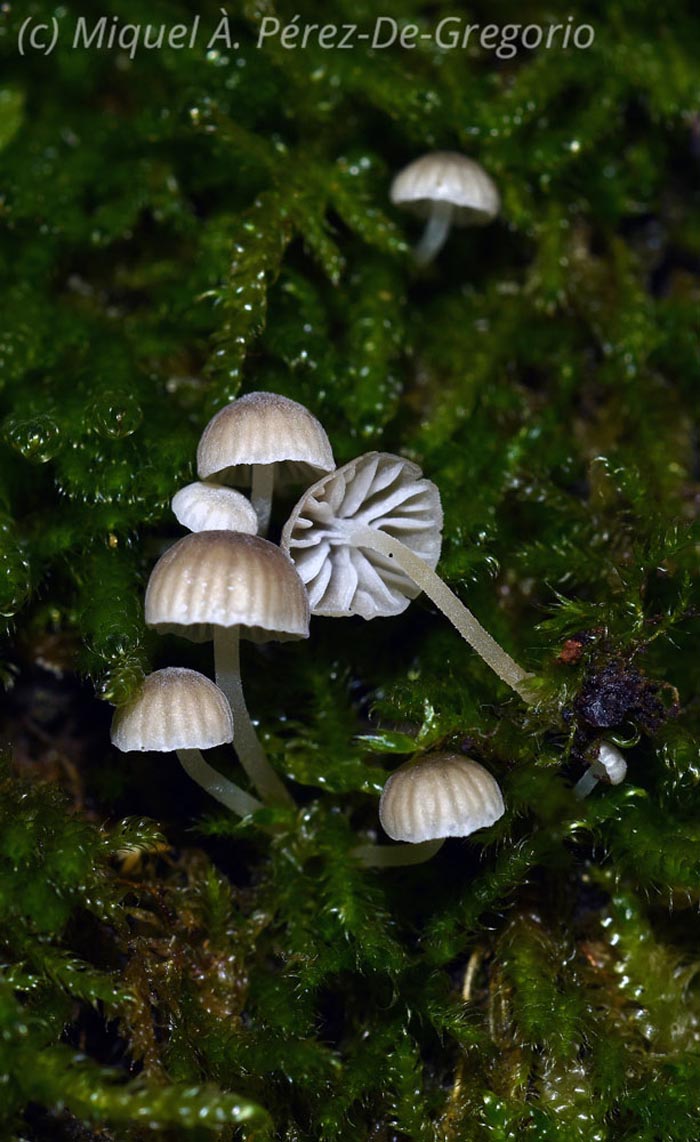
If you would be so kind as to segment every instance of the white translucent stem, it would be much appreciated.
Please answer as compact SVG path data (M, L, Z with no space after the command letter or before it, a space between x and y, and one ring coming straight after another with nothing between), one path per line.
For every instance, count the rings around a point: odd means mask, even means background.
M237 627L228 628L214 627L214 644L216 683L227 697L232 711L234 727L234 747L243 768L265 803L273 805L294 806L295 802L270 764L249 716L242 688L239 653L239 631Z
M274 486L274 464L258 464L252 466L251 502L258 518L258 534L264 538L267 534L269 527Z
M357 547L373 550L395 561L404 573L425 593L494 672L525 701L531 705L534 699L526 683L531 676L508 655L428 564L405 545L385 532L365 525L353 524L348 528L348 533Z
M590 766L572 789L575 799L585 799L599 782L599 777L595 771L594 766Z
M206 762L199 749L181 749L176 752L183 767L189 776L209 794L239 816L244 817L262 808L262 803L232 783Z
M366 844L358 846L351 850L351 856L367 867L401 867L422 863L430 859L437 853L444 843L444 839L438 839L415 844L382 845Z
M421 239L414 251L414 258L417 263L422 266L429 264L443 247L449 232L453 216L453 208L450 203L442 202L436 202L433 206Z

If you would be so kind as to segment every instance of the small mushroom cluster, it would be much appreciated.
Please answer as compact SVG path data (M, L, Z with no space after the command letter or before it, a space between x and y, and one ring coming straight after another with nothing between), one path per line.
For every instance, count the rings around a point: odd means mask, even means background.
M247 709L242 684L239 649L241 638L261 642L308 638L310 615L372 619L399 615L423 591L493 671L526 702L533 702L530 676L490 635L435 571L441 552L442 512L438 488L410 461L390 453L368 452L337 469L327 434L317 419L300 404L273 392L250 393L222 408L205 427L197 451L198 481L178 490L171 503L176 519L191 532L168 549L153 569L146 591L145 618L155 630L213 644L216 683L194 671L170 666L147 677L138 695L114 714L112 740L119 749L175 751L188 774L213 796L242 817L266 804L293 807L295 802L267 758ZM380 802L380 819L389 838L407 843L399 846L358 845L355 855L367 865L407 864L428 858L447 836L465 836L496 821L505 811L496 780L478 763L461 755L437 753L409 761L389 777ZM477 162L453 152L438 152L418 158L394 179L390 199L428 219L425 233L414 253L419 264L426 265L442 247L451 224L482 225L495 217L501 204L495 185ZM614 783L624 778L625 760L609 743L602 743L595 761L574 789L576 797L585 797L601 777ZM241 765L260 800L218 773L203 757L201 751L232 742ZM274 490L296 484L307 487L284 527L279 547L267 539ZM235 486L250 488L249 500Z
M319 421L303 406L275 393L251 393L222 408L205 428L196 454L199 480L176 492L171 503L176 519L191 532L170 546L151 572L145 596L145 621L158 632L213 644L215 682L196 671L169 666L148 676L136 697L115 712L111 738L119 750L175 751L187 773L214 797L242 817L266 804L293 807L295 802L268 759L249 714L243 691L239 649L241 638L260 643L308 638L310 615L372 619L399 615L423 591L492 669L526 702L532 701L528 675L492 637L435 572L441 549L442 511L438 488L410 461L389 453L369 452L336 469L329 438ZM432 855L447 836L465 836L498 820L505 810L496 780L476 761L453 753L436 753L411 760L391 774L380 800L379 817L389 837L406 843L398 846L358 845L354 853L364 864L378 866L415 863ZM314 481L302 495L283 528L279 546L266 539L274 487ZM200 752L230 742L258 798L215 771ZM624 761L608 744L575 788L577 797L585 796L601 776L622 781ZM250 487L251 500L234 489L231 483Z
M310 614L334 617L360 616L366 620L399 615L423 591L497 675L527 703L534 701L530 677L494 639L435 572L441 550L442 510L438 488L410 461L390 453L368 452L337 469L326 431L303 405L275 393L256 391L223 407L206 426L197 449L198 480L177 491L171 503L175 517L190 533L168 549L153 569L146 591L145 622L159 631L213 644L216 683L195 671L171 667L147 676L138 695L114 715L112 738L118 749L175 751L190 777L241 817L267 804L294 807L293 798L269 762L249 714L243 691L239 652L240 638L261 642L308 638ZM390 776L380 800L379 817L389 838L407 843L397 846L358 845L354 853L367 865L407 864L428 858L447 836L465 836L498 820L505 810L496 780L476 761L453 753L436 753L409 761ZM390 200L428 219L424 235L414 252L417 263L427 265L443 247L451 225L483 225L497 216L501 201L493 181L477 162L455 152L435 152L415 160L392 181ZM623 755L605 741L573 792L580 799L601 779L617 784L627 772ZM225 778L203 759L201 751L230 742L261 801ZM296 483L307 488L284 526L279 547L266 539L274 491ZM250 500L235 489L235 485L250 488Z
M388 453L370 452L337 469L327 435L318 420L300 404L274 393L251 393L222 408L205 428L197 452L198 481L179 490L172 499L173 514L190 533L177 541L159 559L150 576L145 595L145 622L159 632L213 644L215 682L196 671L171 666L148 675L136 697L115 712L111 739L120 750L175 751L190 777L234 812L243 817L264 805L294 806L291 795L270 763L248 712L242 685L239 648L241 638L262 642L307 638L310 615L379 617L398 615L423 590L504 681L526 698L528 676L490 636L435 572L441 549L442 511L438 489L411 461ZM357 858L371 865L411 863L428 857L446 836L466 835L499 819L504 806L496 781L476 761L450 754L433 754L402 766L389 778L380 806L380 818L390 838L407 842L404 846L359 845ZM279 547L265 538L275 486L313 482L296 505L283 530ZM257 796L243 790L207 763L201 752L230 742ZM251 488L250 500L230 486L235 483Z

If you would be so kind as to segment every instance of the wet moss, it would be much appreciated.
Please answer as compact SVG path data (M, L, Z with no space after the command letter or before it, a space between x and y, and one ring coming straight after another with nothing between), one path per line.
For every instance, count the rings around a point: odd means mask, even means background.
M82 5L34 2L30 16L60 30L55 52L17 51L23 13L11 9L1 34L0 603L7 759L0 800L0 1072L3 1133L15 1138L484 1139L696 1139L698 1078L698 683L698 306L699 296L697 14L693 6L580 4L574 20L596 30L589 50L441 51L425 40L416 49L286 50L275 36L256 46L267 5L241 4L230 15L231 42L205 47L223 17L217 3L200 4L201 31L193 49L123 51L71 46ZM496 637L538 677L538 703L528 710L502 687L424 599L390 621L313 620L311 644L243 649L247 692L273 763L288 778L300 808L241 823L223 814L163 755L120 756L109 746L107 702L126 701L149 669L174 662L211 672L210 650L145 631L141 599L151 565L178 531L168 503L192 476L197 437L213 412L241 392L268 388L304 402L324 421L340 463L372 447L403 453L440 487L446 517L441 572ZM504 788L507 815L473 842L450 841L428 866L380 873L361 870L350 850L377 830L376 801L386 774L413 751L444 746L486 763ZM401 164L434 147L464 150L484 163L503 191L502 218L484 230L456 230L435 265L419 272L409 256L419 223L388 205L388 181ZM576 803L570 791L601 734L625 745L629 780ZM106 20L192 25L191 5L113 1ZM472 23L567 23L544 5L476 5ZM383 10L337 1L328 20L369 29ZM454 9L408 1L399 16L429 32ZM280 23L319 21L312 5L277 7ZM233 775L236 763L222 748L216 764Z

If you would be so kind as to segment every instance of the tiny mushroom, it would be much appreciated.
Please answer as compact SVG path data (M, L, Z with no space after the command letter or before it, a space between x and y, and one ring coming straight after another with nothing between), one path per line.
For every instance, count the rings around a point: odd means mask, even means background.
M123 752L140 751L175 752L188 775L211 795L239 815L244 816L261 808L261 803L222 776L204 760L201 750L232 742L233 738L233 719L227 698L214 683L203 675L190 669L171 667L154 672L146 677L137 695L114 713L110 740Z
M504 813L503 797L498 783L483 766L463 755L447 752L442 752L408 762L400 767L388 778L380 799L379 816L385 832L394 840L408 843L397 847L370 845L359 846L354 853L363 863L375 866L403 865L429 859L439 848L446 837L466 837L498 820Z
M603 740L598 745L596 758L573 788L574 795L578 800L586 797L600 780L616 786L625 780L627 772L627 762L622 752L610 742Z
M336 617L359 615L366 619L399 615L422 590L490 667L527 702L533 701L527 686L528 674L507 654L435 572L441 549L442 512L438 490L411 461L386 453L370 452L344 465L309 488L297 504L282 532L281 546L290 553L307 588L312 614Z
M146 591L145 606L146 623L161 633L177 633L197 643L213 639L217 682L229 700L234 720L234 745L241 764L265 801L290 806L294 802L268 761L249 716L242 688L239 657L240 636L256 642L293 640L309 637L309 607L305 588L290 558L273 544L259 537L226 531L202 531L185 536L164 553L152 571Z
M197 451L197 466L200 480L215 478L223 482L251 487L251 499L259 521L259 533L264 536L268 528L274 487L297 483L306 486L321 474L333 470L335 463L328 436L319 421L301 404L278 394L267 392L253 392L234 401L220 410L204 429Z
M180 489L172 499L171 507L179 523L191 531L228 530L253 535L257 533L258 521L254 508L247 498L232 488L213 483L195 482Z
M428 264L444 245L451 223L459 226L480 225L488 223L497 215L500 207L500 196L492 180L479 163L459 153L438 151L426 154L408 165L393 180L390 190L391 203L408 208L428 220L424 234L413 254L420 265Z

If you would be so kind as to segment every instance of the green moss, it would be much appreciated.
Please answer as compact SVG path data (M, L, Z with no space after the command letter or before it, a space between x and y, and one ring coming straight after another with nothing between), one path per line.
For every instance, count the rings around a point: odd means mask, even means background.
M124 52L70 46L82 5L34 2L31 16L60 30L55 52L17 51L23 13L12 10L1 32L0 608L5 636L0 671L9 695L2 736L15 746L0 798L0 1056L2 1136L147 1138L414 1139L695 1140L697 1136L699 782L697 309L700 226L697 221L698 15L693 6L582 3L574 18L596 30L591 49L522 51L507 59L477 48L442 52L424 40L413 50L285 49L275 36L256 46L268 5L240 4L230 13L231 43L205 50L222 12L207 0L195 49ZM106 701L125 701L152 667L175 662L211 671L208 648L157 639L143 628L142 593L155 558L178 533L168 501L192 475L197 438L212 412L239 393L268 388L306 403L325 423L340 463L371 447L403 453L439 485L446 514L441 573L501 642L539 678L537 707L524 710L423 599L396 619L375 622L314 620L311 643L244 651L246 690L274 765L292 781L300 812L268 811L242 824L218 812L157 754L123 758L108 746ZM424 868L363 872L350 850L377 829L376 801L386 774L416 749L462 749L486 764L504 788L507 815L473 842L451 842ZM409 255L420 225L388 204L391 174L423 150L457 148L482 160L503 191L502 219L482 230L456 230L435 265L418 272ZM628 782L575 803L570 791L600 735L626 744ZM192 25L192 10L179 0L113 0L106 20ZM507 2L473 8L472 23L565 23L571 13ZM399 17L429 33L453 7L407 1ZM369 29L382 9L336 1L326 19ZM319 21L312 5L278 5L280 23Z

